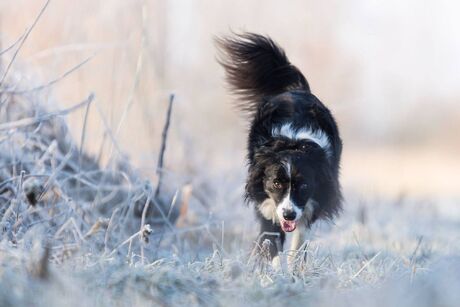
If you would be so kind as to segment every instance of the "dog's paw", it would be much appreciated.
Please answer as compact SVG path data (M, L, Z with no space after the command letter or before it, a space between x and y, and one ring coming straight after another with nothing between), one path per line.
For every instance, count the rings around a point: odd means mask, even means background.
M275 256L272 260L272 267L275 272L288 272L289 270L288 266L288 262L285 254L283 253L278 254L280 255Z
M282 269L281 260L280 256L275 256L272 260L272 266L275 271L280 271Z

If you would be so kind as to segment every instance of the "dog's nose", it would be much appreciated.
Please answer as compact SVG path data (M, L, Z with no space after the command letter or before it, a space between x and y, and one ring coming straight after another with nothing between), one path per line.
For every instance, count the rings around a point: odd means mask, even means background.
M283 210L283 218L286 220L291 221L295 219L296 217L296 212L292 210Z

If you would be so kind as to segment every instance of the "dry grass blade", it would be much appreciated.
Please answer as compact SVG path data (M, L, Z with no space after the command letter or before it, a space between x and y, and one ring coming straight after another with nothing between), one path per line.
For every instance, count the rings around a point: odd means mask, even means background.
M109 253L108 257L112 257L121 247L127 244L131 244L132 241L137 237L141 237L143 236L145 232L150 233L152 232L151 228L149 224L145 224L144 227L137 232L132 235L127 239L121 243L114 249Z
M133 85L131 90L124 110L122 114L118 125L115 131L115 135L118 135L125 120L133 104L136 91L139 85L144 59L144 55L146 43L146 37L147 27L146 23L147 17L147 12L146 3L147 2L143 1L142 8L142 26L141 47L137 59L136 64L136 68Z
M5 50L0 51L0 56L6 53L15 47L23 38L26 32L24 33L16 39L16 41L11 44L11 45L4 49Z
M374 255L370 260L366 261L366 263L350 278L350 282L351 281L358 277L372 262L374 262L381 253L381 251L380 251Z
M13 55L12 59L9 62L0 80L0 88L1 88L11 68L11 67L23 45L34 28L38 22L48 6L51 0L47 0L39 12L31 26L29 28L23 36L22 41L21 39L17 49Z
M45 84L41 85L28 89L2 89L1 92L11 94L15 94L15 95L28 93L40 91L50 87L57 83L71 74L77 70L91 60L94 56L95 55L91 55L81 62L71 68L65 72L60 76L50 81Z
M423 240L423 236L419 236L419 238L417 240L417 244L410 258L410 266L414 266L414 265L416 261L416 256L419 249Z
M90 103L94 99L94 95L92 92L85 100L69 108L60 111L50 112L37 117L20 119L15 121L0 124L0 131L15 129L37 124L43 121L46 121L58 116L63 116L68 114Z

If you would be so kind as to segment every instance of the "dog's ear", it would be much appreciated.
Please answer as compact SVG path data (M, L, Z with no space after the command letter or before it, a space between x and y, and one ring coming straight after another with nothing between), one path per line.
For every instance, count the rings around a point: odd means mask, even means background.
M266 160L259 160L259 161L253 165L249 167L247 179L245 189L245 197L246 201L260 202L267 198L267 196L264 187L264 177L266 166Z

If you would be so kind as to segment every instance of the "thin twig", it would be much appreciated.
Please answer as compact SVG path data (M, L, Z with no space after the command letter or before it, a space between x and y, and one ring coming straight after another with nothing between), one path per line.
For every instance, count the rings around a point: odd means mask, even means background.
M110 234L110 231L112 231L114 223L114 219L116 215L120 210L120 208L116 208L113 211L108 224L104 238L104 253L105 255L108 251L108 247Z
M410 258L410 266L413 266L415 264L416 260L416 255L420 247L423 240L423 236L419 236L418 238L416 247L413 252Z
M83 172L82 171L83 150L86 133L87 122L88 118L89 111L91 104L91 100L87 105L86 107L83 124L81 137L80 142L80 146L78 160L79 173ZM80 199L81 181L77 181L77 194L79 199Z
M165 149L166 149L167 136L170 124L171 115L173 102L174 100L174 94L171 94L170 96L167 113L165 125L163 129L162 136L162 140L158 161L157 168L156 172L158 176L158 183L155 192L154 196L157 198L159 194L162 181L162 173L164 158Z
M26 32L19 44L19 45L12 58L8 64L4 73L1 79L0 80L0 87L1 87L12 65L23 45L41 17L46 9L50 1L51 0L47 0L39 12L34 21L27 31Z
M120 248L128 243L132 242L136 237L137 236L142 235L142 231L143 232L150 229L150 225L148 224L147 223L144 227L144 228L130 236L130 237L121 243L115 248L114 248L108 256L109 257L113 256Z
M96 54L93 54L81 62L71 68L56 78L44 84L28 89L18 89L20 90L12 89L2 89L3 94L4 93L15 94L15 95L19 94L23 94L33 92L40 91L51 86L52 86L68 76L77 70L91 60L95 55Z
M118 154L121 155L122 151L120 146L117 141L115 136L111 129L109 124L104 114L104 113L99 104L96 100L95 105L96 109L99 115L105 130L106 136L107 134L110 138L112 146L112 149L115 148Z
M145 225L145 221L148 209L149 209L150 204L151 192L150 194L151 189L149 189L146 202L145 201L144 207L142 212L141 221L140 231L142 231L144 229ZM141 261L143 265L144 263L144 245L143 238L144 237L140 236L141 256Z
M42 115L38 117L33 117L25 118L18 120L1 124L0 125L0 131L20 128L36 124L53 118L59 116L63 116L68 114L90 103L94 99L94 95L92 92L85 100L69 108L63 110L52 112Z
M26 32L24 33L17 38L17 40L5 49L1 51L0 52L0 56L8 52L9 51L19 43L24 36Z

